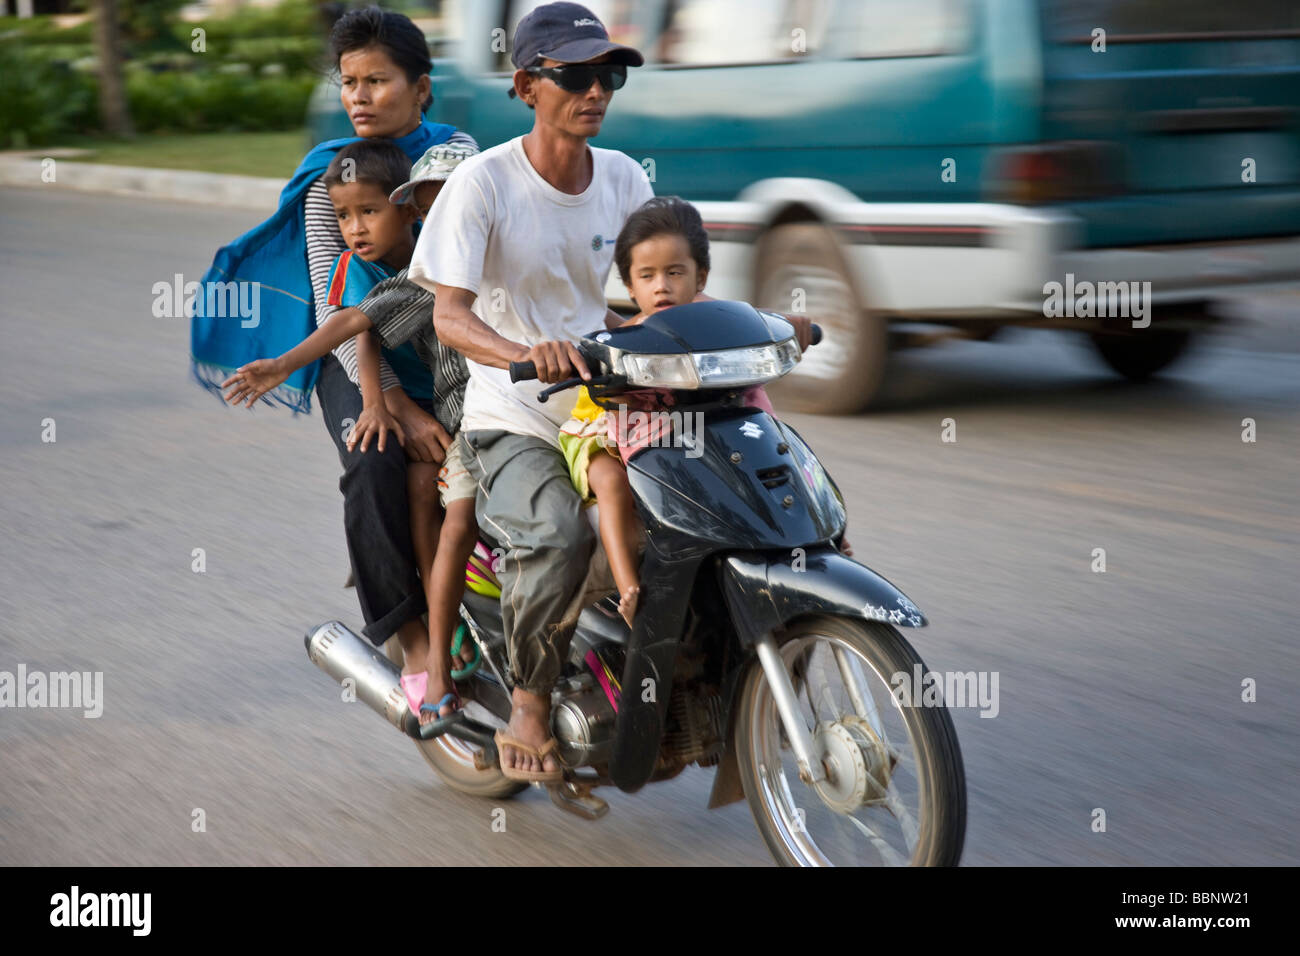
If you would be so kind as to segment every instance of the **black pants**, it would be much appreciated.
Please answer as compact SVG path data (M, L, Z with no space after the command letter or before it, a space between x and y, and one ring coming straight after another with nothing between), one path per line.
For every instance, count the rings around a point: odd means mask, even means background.
M324 422L337 448L344 472L338 484L344 497L344 523L350 559L357 593L366 625L363 632L375 645L382 645L401 625L424 614L427 606L415 562L411 540L405 452L396 441L386 441L386 450L380 454L373 442L367 452L347 451L346 440L363 407L361 393L332 354L323 359L316 391ZM415 401L432 414L429 402Z

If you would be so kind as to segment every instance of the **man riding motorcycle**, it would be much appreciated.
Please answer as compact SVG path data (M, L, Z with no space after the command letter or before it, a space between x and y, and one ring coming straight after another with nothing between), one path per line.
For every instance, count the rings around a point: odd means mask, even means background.
M480 485L476 513L480 528L507 550L497 569L514 686L511 718L498 746L502 771L509 779L558 782L562 775L550 731L550 695L577 618L572 609L586 576L595 541L555 437L568 409L537 402L535 389L511 385L507 371L510 362L533 362L543 384L591 374L572 342L596 327L622 322L606 305L604 289L613 254L613 241L629 214L654 195L642 166L623 153L589 147L587 139L598 134L615 89L625 82L626 68L644 63L639 52L611 42L603 25L584 6L554 2L538 8L519 22L511 52L516 71L512 93L536 111L532 131L465 162L436 202L413 255L410 279L435 292L434 324L440 341L466 355L470 371L462 427L465 464ZM809 320L796 322L801 348L809 345Z

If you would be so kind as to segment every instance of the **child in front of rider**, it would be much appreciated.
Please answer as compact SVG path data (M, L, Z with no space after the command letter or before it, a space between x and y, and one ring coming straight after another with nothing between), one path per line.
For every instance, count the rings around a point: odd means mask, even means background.
M619 594L619 612L631 627L640 596L637 556L639 525L626 472L628 458L651 441L657 416L650 415L651 426L619 433L620 418L595 404L583 386L569 420L560 428L559 443L569 465L573 485L583 500L599 502L599 531ZM676 196L652 198L631 215L616 239L614 260L621 280L640 311L622 325L638 325L656 312L682 304L711 299L703 293L710 266L708 237L697 208ZM762 386L750 388L742 398L745 403L774 415L773 408ZM842 553L852 554L846 538L842 539Z
M349 338L356 336L358 373L364 409L352 429L347 449L365 452L372 437L382 452L388 430L406 447L404 432L387 408L380 385L379 356L374 334L397 346L381 350L409 397L436 417L434 379L439 350L432 338L431 301L427 310L408 309L388 327L376 327L358 307L379 282L404 275L414 247L413 224L426 215L448 175L477 149L460 145L433 146L413 167L400 149L384 140L363 140L341 149L323 176L348 250L340 255L331 272L328 302L341 308L299 345L275 359L261 359L239 368L222 386L233 389L225 398L233 404L252 404L298 369L320 358ZM408 459L407 470L412 544L429 608L429 634L403 648L405 663L400 680L412 711L423 725L438 729L457 716L461 704L452 679L465 677L478 666L477 648L451 648L464 581L466 563L478 540L474 508L476 487L461 463L453 422L437 434L446 454L441 464ZM419 312L425 328L410 341Z

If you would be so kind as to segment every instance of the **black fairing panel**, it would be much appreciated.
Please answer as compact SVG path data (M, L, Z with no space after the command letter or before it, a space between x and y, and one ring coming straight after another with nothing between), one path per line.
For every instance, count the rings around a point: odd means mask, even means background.
M628 466L629 480L638 496L647 527L669 530L680 536L685 547L693 539L745 549L793 548L831 541L844 531L845 513L836 489L819 462L794 431L760 410L744 407L730 413L712 414L701 435L694 435L692 447L647 448L632 457ZM681 414L691 415L688 405Z
M640 576L642 599L627 646L622 682L623 692L615 730L615 746L609 769L611 777L619 788L631 793L643 786L653 772L663 734L674 677L675 663L696 574L706 552L670 532L648 535Z
M623 678L623 706L618 716L611 776L621 789L631 791L643 785L652 773L664 727L678 645L696 574L703 560L725 549L763 549L791 564L797 550L814 551L843 533L845 515L837 490L799 436L760 410L741 407L711 414L702 435L694 435L690 447L648 448L633 456L627 469L647 531L647 549L641 570L642 602L628 645ZM796 583L815 588L810 575L799 574Z

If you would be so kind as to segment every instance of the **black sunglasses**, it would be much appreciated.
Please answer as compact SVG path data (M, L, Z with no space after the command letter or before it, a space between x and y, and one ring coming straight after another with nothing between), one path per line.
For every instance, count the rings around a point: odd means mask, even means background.
M556 67L535 67L527 68L526 72L552 80L564 90L575 93L584 92L589 89L594 79L599 79L601 86L607 91L618 90L624 86L627 76L627 68L625 64L607 64L572 64Z

